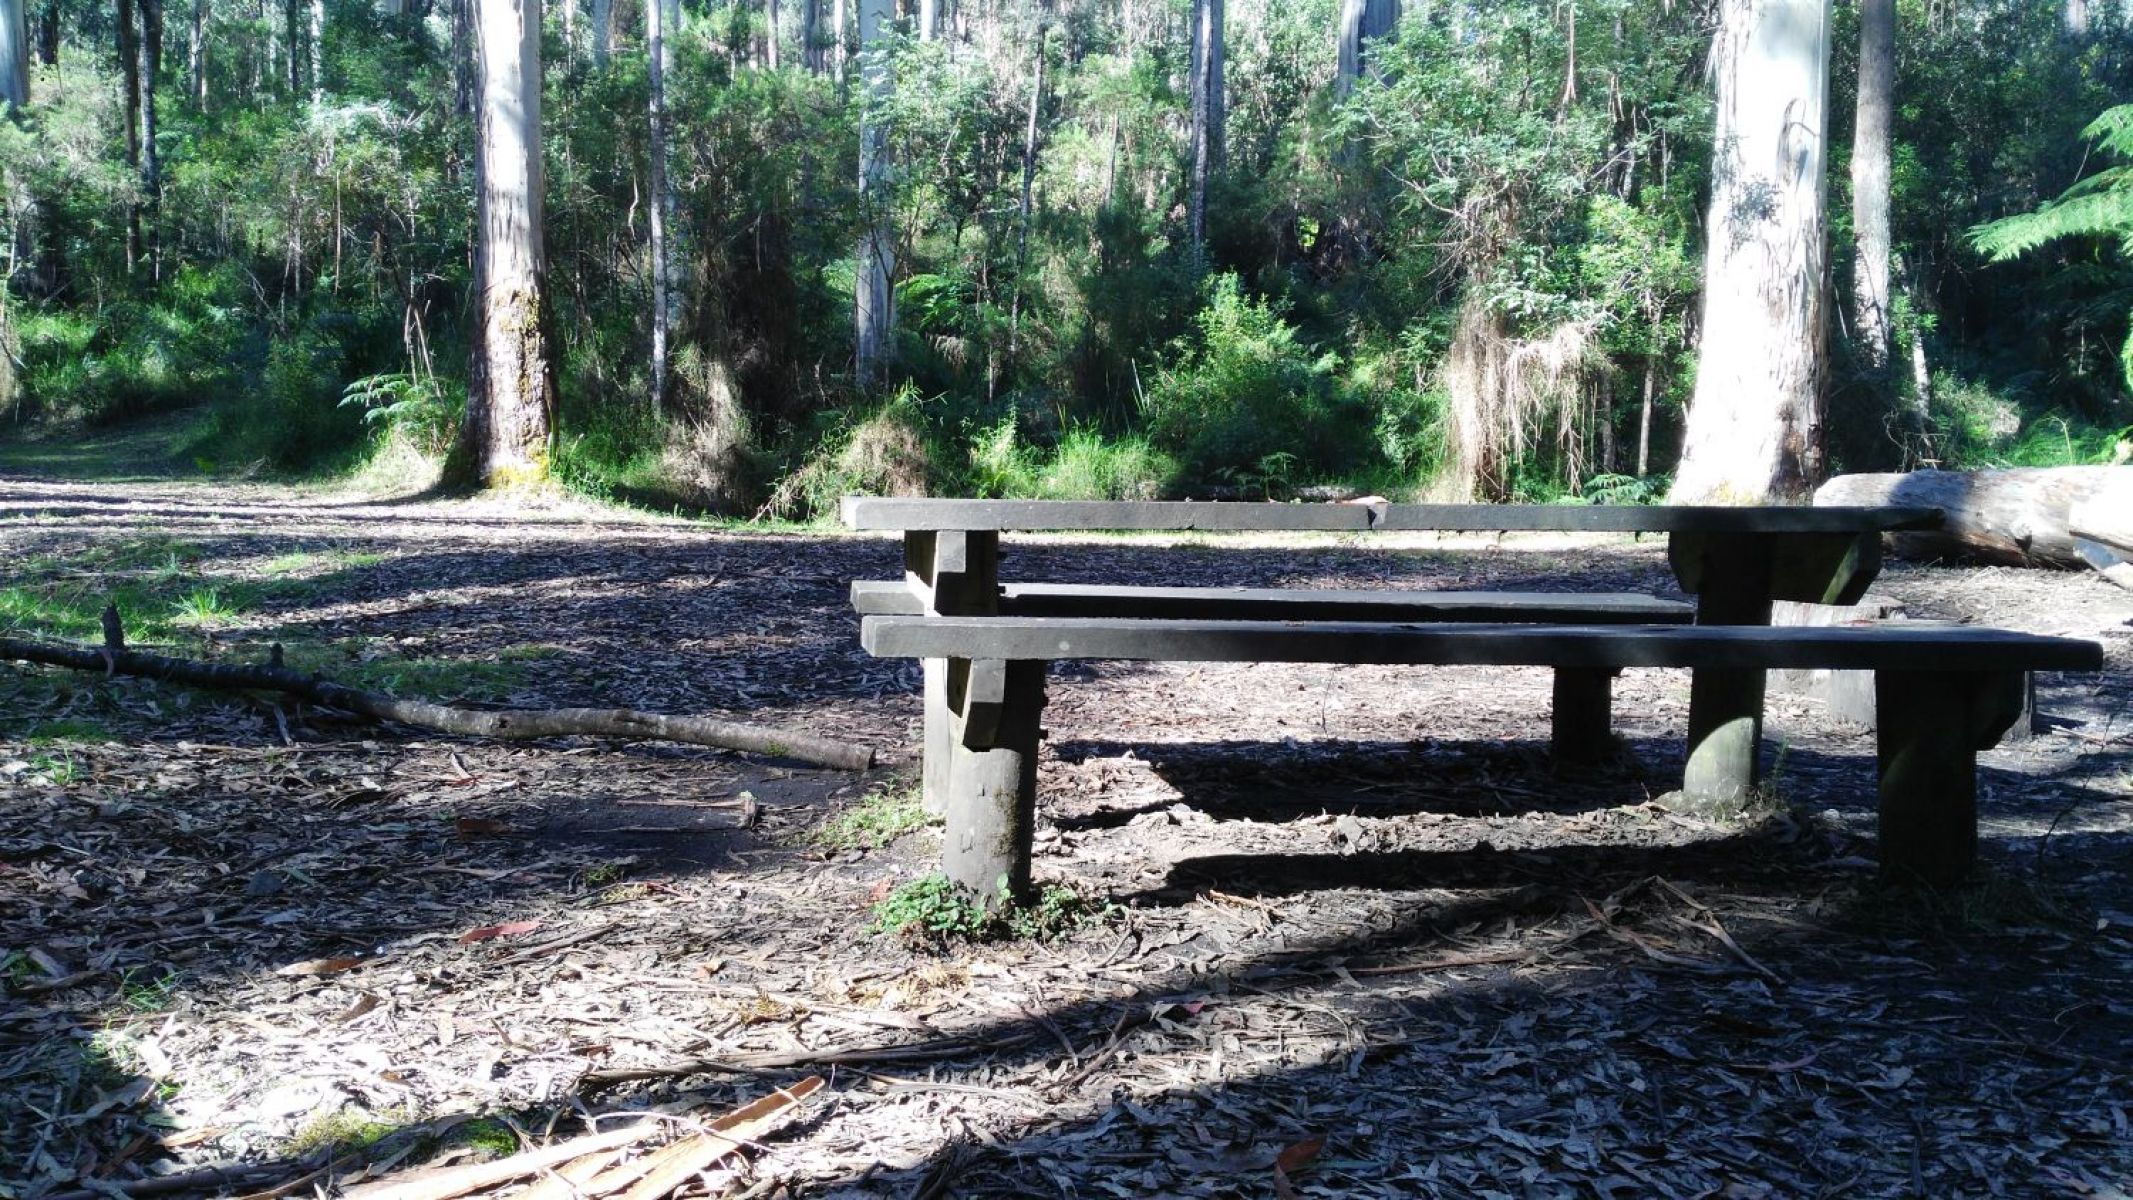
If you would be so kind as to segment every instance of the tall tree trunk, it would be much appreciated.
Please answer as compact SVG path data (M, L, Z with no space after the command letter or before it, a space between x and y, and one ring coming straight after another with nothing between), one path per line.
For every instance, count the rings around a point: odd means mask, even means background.
M861 120L859 173L860 207L865 226L858 252L855 304L855 377L862 388L876 385L889 355L894 320L892 282L894 267L894 247L888 191L890 164L884 131L869 117ZM892 0L857 0L863 75L869 107L886 102L893 84L887 65L877 54L893 12Z
M1374 77L1381 75L1373 60L1369 43L1393 36L1400 16L1400 0L1342 0L1337 33L1337 59L1336 96L1346 99L1363 73L1369 71Z
M0 0L0 102L10 106L13 113L19 114L29 104L29 32L24 0Z
M325 20L324 0L309 0L309 69L312 105L316 108L323 104L323 47Z
M126 164L137 179L141 168L140 110L141 106L140 51L134 0L117 0L116 11L117 54L124 100L123 139ZM135 269L141 253L140 206L136 198L127 204L127 226L125 238L125 265L129 276Z
M540 0L472 0L479 83L476 166L477 179L476 316L467 409L451 464L453 481L485 488L535 483L546 478L555 393L543 293Z
M939 13L938 0L917 0L916 21L916 31L918 40L928 42L935 40L938 35Z
M57 65L61 28L61 15L60 0L46 0L38 23L37 38L37 55L42 65L51 66Z
M649 107L649 169L652 200L648 210L653 291L650 405L655 416L665 410L668 394L670 352L679 306L675 247L671 244L676 210L668 163L669 145L665 81L673 59L668 42L669 25L678 21L679 0L645 0Z
M302 95L304 91L303 71L305 59L302 52L304 16L304 0L284 0L284 23L287 51L286 68L288 93L292 98Z
M1027 269L1029 233L1033 215L1033 187L1038 157L1039 124L1044 84L1045 46L1048 27L1040 22L1035 45L1030 102L1023 149L1021 187L1017 235L1015 280L1010 315L1009 357L1012 361L1018 352L1020 316L1024 275Z
M765 9L765 65L774 72L780 65L779 43L781 20L781 12L779 0L766 0Z
M845 81L847 72L849 45L847 38L848 23L847 0L833 0L831 14L831 63L835 81L841 86Z
M1854 144L1851 165L1856 256L1853 283L1854 335L1867 368L1878 377L1886 373L1890 357L1889 299L1891 126L1894 83L1895 0L1859 0L1860 39Z
M139 87L140 150L138 179L142 197L141 214L146 226L146 248L156 277L160 277L159 239L157 233L162 186L160 157L157 145L158 115L155 89L160 73L163 38L163 0L135 0L140 27L137 43Z
M591 27L591 45L593 61L598 66L605 68L613 52L614 0L592 0L590 13Z
M1194 0L1192 37L1191 78L1192 119L1190 141L1191 165L1189 212L1189 239L1193 254L1204 261L1208 186L1213 175L1221 169L1224 145L1225 101L1224 76L1224 0Z
M821 43L820 17L821 0L802 0L801 35L801 58L806 70L820 74L824 68L824 49Z
M1825 373L1825 144L1829 0L1723 0L1715 54L1718 100L1699 369L1672 496L1675 503L1752 503L1806 495L1823 471L1822 387Z
M207 80L207 40L210 0L193 0L191 17L187 64L188 74L188 92L196 111L205 111L208 103Z
M475 6L483 0L447 0L451 7L451 55L455 114L473 115L480 72L475 24Z

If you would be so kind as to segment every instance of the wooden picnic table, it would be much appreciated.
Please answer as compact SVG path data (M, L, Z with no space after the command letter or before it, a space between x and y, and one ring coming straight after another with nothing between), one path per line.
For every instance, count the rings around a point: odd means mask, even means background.
M1767 626L1774 601L1855 604L1879 572L1883 532L1935 528L1943 519L1939 509L1908 507L1697 506L1175 502L1106 502L847 497L842 506L843 523L854 530L895 531L903 536L907 584L931 616L991 616L1000 603L999 540L1001 532L1084 531L1141 532L1371 532L1376 531L1654 533L1668 536L1668 561L1683 590L1696 598L1696 624ZM1703 669L1693 676L1685 793L1700 800L1734 801L1755 784L1764 698L1763 670ZM928 761L946 762L949 727L946 659L926 661Z

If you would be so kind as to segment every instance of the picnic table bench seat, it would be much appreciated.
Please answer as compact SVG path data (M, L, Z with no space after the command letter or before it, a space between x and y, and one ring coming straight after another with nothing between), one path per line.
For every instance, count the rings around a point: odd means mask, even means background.
M1961 626L1804 627L1167 619L1039 616L873 615L862 619L861 645L874 656L948 660L945 694L950 720L945 868L951 879L985 896L1027 890L1035 816L1035 776L1047 663L1059 660L1367 663L1428 666L1516 665L1554 668L1557 752L1587 753L1608 741L1608 681L1624 668L1673 668L1726 672L1821 668L1874 671L1878 706L1879 844L1884 872L1944 885L1965 875L1976 857L1976 751L1995 745L2022 708L2024 674L2036 670L2096 670L2102 666L2102 648L2093 642Z
M1694 621L1695 607L1691 603L1626 592L1599 593L1258 588L1221 586L1171 586L1014 582L999 584L995 610L1002 616L1244 620L1512 622L1684 624ZM901 580L858 580L851 585L851 602L860 615L924 615L926 599Z

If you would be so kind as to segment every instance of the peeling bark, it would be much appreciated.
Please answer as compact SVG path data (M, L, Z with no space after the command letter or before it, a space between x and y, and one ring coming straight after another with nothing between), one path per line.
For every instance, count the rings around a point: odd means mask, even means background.
M450 474L456 481L485 489L544 481L555 394L543 309L542 182L540 103L540 0L474 0L480 84L476 164L477 175L476 322L468 402Z
M1718 99L1699 370L1671 500L1677 503L1754 503L1805 496L1822 473L1824 432L1826 222L1824 200L1829 0L1723 0L1715 57Z

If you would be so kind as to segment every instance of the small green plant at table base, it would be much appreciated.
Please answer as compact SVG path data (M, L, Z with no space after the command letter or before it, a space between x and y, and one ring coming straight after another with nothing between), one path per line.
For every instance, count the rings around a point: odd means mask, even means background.
M807 833L806 841L827 851L873 850L885 847L907 834L937 822L924 811L919 788L914 784L876 789Z
M938 948L960 941L1049 940L1108 919L1117 912L1116 906L1095 904L1064 885L1044 885L1030 902L1018 905L1009 894L1003 878L997 903L987 908L976 895L935 872L900 886L874 907L869 933L891 933L913 942Z

